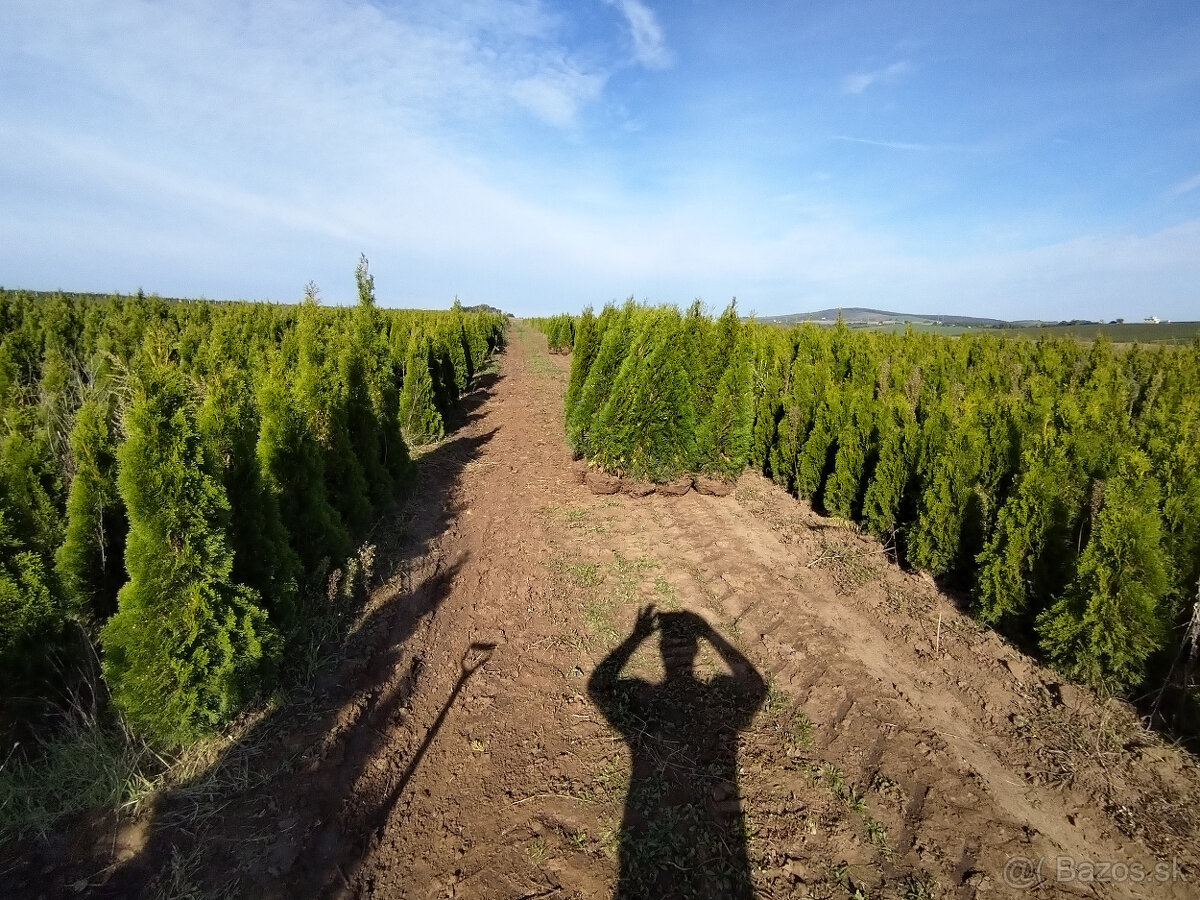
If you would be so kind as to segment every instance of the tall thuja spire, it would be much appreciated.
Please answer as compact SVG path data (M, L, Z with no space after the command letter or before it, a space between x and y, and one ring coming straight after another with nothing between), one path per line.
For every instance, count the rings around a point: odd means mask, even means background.
M744 468L749 457L754 413L752 387L751 345L746 329L733 317L730 323L724 322L733 308L732 304L716 327L718 333L725 329L734 337L728 355L724 351L724 337L719 340L716 354L729 360L716 383L716 390L698 432L698 449L700 466L705 472L724 478L736 478ZM736 333L731 327L736 324Z
M698 418L712 400L711 390L706 394L706 350L713 321L706 314L702 301L698 297L689 306L685 314L682 328L679 338L679 352L691 385L692 401Z
M455 296L451 309L451 315L448 328L449 340L457 340L462 349L462 357L463 377L460 388L460 392L465 391L470 384L477 370L477 360L474 354L467 326L467 320L460 300Z
M120 592L117 612L102 630L105 675L114 698L136 730L166 745L182 743L229 720L238 710L276 648L275 636L257 591L232 581L233 555L228 536L229 506L219 475L198 428L192 391L153 334L139 364L125 425L127 438L119 451L119 486L128 511L130 527L125 556L130 579Z
M244 364L213 371L208 380L206 396L198 414L199 427L218 466L230 508L228 531L233 557L232 579L258 591L278 627L290 623L296 611L300 563L290 545L281 514L279 498L264 475L262 463L257 453L261 420L248 370Z
M944 406L944 426L948 429L943 438L931 444L933 456L928 460L920 499L919 512L910 534L907 552L912 563L938 575L944 575L973 560L973 550L964 544L964 527L968 521L969 505L979 501L975 489L978 480L985 436L981 426L977 400L971 399L951 414L949 400Z
M125 510L117 489L117 470L115 432L115 399L108 391L97 391L85 399L76 414L69 441L74 470L68 496L65 541L57 551L55 568L75 613L90 623L101 624L115 611L117 593L125 578L123 556L127 524Z
M1173 563L1171 601L1177 611L1194 600L1196 586L1200 576L1200 398L1200 385L1183 383L1176 373L1166 389L1175 394L1169 406L1163 405L1153 411L1142 425L1145 435L1144 442L1151 459L1156 477L1162 487L1163 543Z
M636 478L660 482L672 480L693 469L696 462L695 417L687 374L678 353L679 315L672 307L648 314L618 372L609 397L598 416L595 432L593 458L603 468L624 473Z
M0 698L0 712L7 717L14 712L8 708L24 694L37 695L36 687L44 676L45 646L57 644L64 624L64 615L51 590L52 582L41 555L26 543L12 526L14 512L6 495L0 491L0 621L5 624L0 630L0 679L6 687Z
M345 392L346 422L351 446L362 468L372 505L377 510L391 498L395 486L392 475L384 461L384 436L381 419L385 414L384 386L377 380L384 365L380 345L382 325L375 303L374 280L370 274L366 257L361 255L355 274L359 301L352 312L348 340L343 340L338 362L340 378ZM404 443L397 435L395 451L400 453ZM405 450L402 454L405 465L408 457Z
M455 379L455 370L447 352L437 337L426 334L427 339L422 343L425 348L428 369L431 375L436 406L444 422L449 421L458 401L458 394Z
M768 462L783 408L783 397L785 390L785 378L791 366L791 342L787 332L780 329L768 329L754 328L756 359L753 382L754 416L749 463L762 473L768 474Z
M367 481L348 431L344 383L335 374L325 352L327 340L331 335L322 327L322 312L314 286L309 284L298 314L298 353L295 397L308 421L311 432L322 450L325 485L330 500L349 529L355 532L365 527L371 515Z
M976 557L975 604L981 619L992 624L1026 622L1042 610L1038 605L1044 598L1061 592L1076 564L1075 535L1081 514L1088 481L1073 462L1069 436L1062 433L1051 411L1046 409L1036 432L1030 434L1020 462L1018 477L1010 496L998 512L996 523L985 546Z
M816 499L822 488L833 463L832 455L836 448L836 440L845 417L846 409L845 399L831 375L827 358L814 367L811 375L814 386L814 400L812 421L802 445L797 452L795 472L795 489L798 496L805 499Z
M461 321L461 312L458 317L442 322L436 333L435 343L438 348L444 375L447 380L447 386L453 388L453 402L457 402L459 396L467 390L472 373L468 361L467 351L464 343Z
M693 384L697 413L702 422L706 420L722 379L730 365L737 344L744 330L736 309L735 297L714 324L697 330L690 309L687 320L689 328L685 329L685 340L690 340L696 332L703 331L703 336L699 356L694 367Z
M798 459L806 442L815 413L819 387L815 362L816 350L809 340L812 336L810 325L807 330L798 328L794 333L796 352L787 381L787 389L782 398L782 407L780 420L776 428L774 441L770 451L769 461L773 480L782 487L793 489L796 484Z
M832 515L848 519L856 518L861 511L860 498L862 494L863 475L874 434L875 401L865 390L855 390L848 404L848 412L837 435L836 443L837 447L834 467L823 494L823 503L827 511Z
M415 445L425 444L441 439L445 433L443 420L438 408L434 382L429 369L430 348L428 337L415 329L411 336L405 362L404 379L399 402L399 417L400 425L407 439Z
M277 498L282 519L287 528L289 543L308 572L317 571L323 559L327 562L342 560L350 552L350 538L341 517L332 504L326 489L324 454L303 404L298 401L295 375L286 355L281 352L259 376L257 403L261 420L255 452L260 464L265 485Z
M1102 505L1089 541L1081 555L1075 578L1055 605L1038 617L1037 628L1043 650L1069 674L1100 688L1122 690L1138 685L1145 676L1147 661L1165 640L1168 621L1161 606L1170 584L1169 564L1163 551L1161 522L1158 506L1160 492L1144 453L1132 450L1119 459L1114 476L1105 485Z
M590 305L582 313L577 323L569 380L564 403L564 416L569 420L580 395L589 370L596 357L599 347L596 318Z
M614 316L613 320L606 329L595 359L584 382L579 400L568 423L568 440L575 452L589 458L593 451L593 439L597 431L597 417L607 401L617 374L626 356L631 342L635 309L632 298Z
M875 419L874 443L876 448L876 462L869 478L862 505L862 522L867 531L881 539L887 539L897 526L902 498L912 474L919 437L916 421L908 402L902 395L891 394L882 401Z

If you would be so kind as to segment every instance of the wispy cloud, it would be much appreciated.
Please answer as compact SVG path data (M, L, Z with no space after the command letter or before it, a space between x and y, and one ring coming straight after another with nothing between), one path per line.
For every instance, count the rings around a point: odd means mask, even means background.
M1170 189L1169 194L1174 197L1178 197L1191 192L1200 188L1200 171L1192 176L1183 180L1176 184Z
M606 79L605 75L597 73L589 74L565 67L560 69L544 71L533 77L521 79L512 85L511 94L522 106L547 123L562 128L569 128L576 124L581 109L601 95Z
M892 140L869 139L847 135L835 135L833 139L838 141L865 145L904 151L921 152L982 152L984 148L972 145L917 142L911 142Z
M84 70L112 95L138 101L151 115L174 116L184 111L169 105L184 93L189 109L225 118L230 96L239 98L235 110L261 106L272 111L273 118L295 112L309 113L315 104L384 109L391 123L452 124L498 118L518 107L554 126L571 127L585 107L600 98L609 68L618 66L616 58L579 60L565 44L564 23L538 3L521 0L472 0L449 13L438 0L415 0L396 6L356 0L261 0L249 6L229 0L181 0L168 6L139 0L73 0L71 16L59 15L31 0L12 0L4 30L17 51ZM112 51L124 41L142 50L113 59Z
M619 10L629 26L634 47L635 58L643 66L653 69L662 69L671 65L672 56L667 46L662 29L654 12L640 0L605 0L605 2Z
M913 69L909 61L900 61L880 69L848 75L842 81L843 92L859 95L874 85L895 83Z

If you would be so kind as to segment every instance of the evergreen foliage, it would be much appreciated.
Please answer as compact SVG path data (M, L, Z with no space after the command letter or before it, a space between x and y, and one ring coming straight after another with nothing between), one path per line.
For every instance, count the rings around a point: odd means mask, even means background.
M745 468L750 454L754 412L752 390L753 386L749 339L743 335L736 335L733 348L726 353L723 341L717 348L717 352L729 361L716 383L716 391L697 435L700 466L703 471L722 478L733 479ZM732 304L727 314L732 315Z
M652 478L672 477L690 458L692 469L731 479L749 463L800 497L835 515L854 520L892 546L904 561L971 588L979 618L1041 643L1045 655L1075 677L1115 689L1132 691L1153 671L1156 657L1175 658L1183 616L1189 616L1200 571L1200 343L1185 348L1121 349L1102 339L1086 347L1069 340L1030 341L979 333L951 339L911 331L897 335L807 324L786 330L741 321L732 303L715 322L697 301L683 314L628 304L570 320L575 352L566 402L568 440L577 454L612 472ZM664 402L685 384L691 401ZM563 319L543 319L544 328L562 333Z
M574 408L580 396L589 371L599 349L598 330L596 318L591 307L587 307L582 313L575 328L576 337L573 346L570 374L564 402L564 414L567 420L571 419Z
M634 307L630 299L619 313L615 313L605 329L595 360L589 370L580 392L580 397L567 424L568 440L576 454L590 457L594 452L592 440L595 430L595 422L606 403L617 375L627 356L632 338Z
M327 580L407 479L412 467L401 432L399 403L411 334L453 334L467 379L503 341L506 317L483 308L442 312L384 310L375 305L374 281L363 258L356 272L358 303L350 308L323 308L311 284L301 306L164 300L153 296L45 295L0 290L0 658L0 728L7 732L62 718L44 716L65 697L77 696L114 697L134 731L164 744L181 743L228 720L251 697L269 690L276 663L329 632ZM449 406L458 395L460 373L452 369L428 375ZM90 685L99 651L108 693Z
M593 452L593 459L606 469L657 482L669 481L693 470L696 463L695 418L687 375L674 349L681 323L677 312L668 308L648 317L616 377L609 397L599 415Z
M1081 555L1076 573L1064 596L1038 618L1037 628L1044 651L1069 674L1098 688L1121 691L1142 683L1148 658L1160 648L1167 634L1160 607L1169 586L1169 564L1163 551L1157 487L1150 475L1150 463L1143 454L1134 451L1119 461L1115 475L1105 486L1103 503L1088 543Z
M113 432L114 401L111 395L96 395L85 400L78 410L70 437L70 447L74 470L67 501L67 522L64 540L56 554L56 571L73 612L87 622L104 622L115 610L117 592L124 581L123 557L125 534L128 526L123 505L116 486L116 444Z
M445 434L443 419L438 407L433 378L429 368L430 350L429 339L419 332L414 332L411 337L404 369L404 381L399 402L399 421L404 434L415 446L440 440Z
M170 364L161 345L148 348L135 384L126 423L127 439L119 451L119 485L130 519L125 561L130 580L119 592L117 612L102 629L105 676L116 701L135 728L162 744L181 744L229 719L256 683L264 665L279 648L258 592L232 580L233 556L228 535L229 503L199 430L194 400L184 378Z
M910 474L918 436L915 419L906 399L893 394L877 412L874 443L876 451L876 459L863 500L862 521L867 531L883 540L889 538L897 526L901 503Z

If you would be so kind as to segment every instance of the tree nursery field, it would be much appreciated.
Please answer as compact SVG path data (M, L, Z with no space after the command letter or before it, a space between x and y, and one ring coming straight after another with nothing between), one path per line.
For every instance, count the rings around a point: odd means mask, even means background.
M1195 897L1200 876L1200 770L1194 756L1200 541L1200 343L1147 347L977 334L955 337L743 322L732 305L722 315L632 304L524 323L480 307L428 313L381 308L365 260L359 262L357 306L279 305L0 292L0 618L0 761L0 894L44 897L785 898Z

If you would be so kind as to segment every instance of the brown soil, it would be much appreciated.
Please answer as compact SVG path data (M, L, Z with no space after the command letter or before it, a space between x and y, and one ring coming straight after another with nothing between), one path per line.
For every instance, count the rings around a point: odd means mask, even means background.
M518 326L494 384L471 395L477 406L454 435L423 459L418 496L378 544L392 574L371 596L352 631L349 651L323 665L312 693L245 726L211 770L164 798L134 822L81 825L50 843L31 841L9 895L499 898L609 898L624 871L627 896L785 898L1200 897L1200 774L1195 759L1141 728L1131 710L1072 687L966 616L929 579L897 569L877 543L813 512L759 476L744 475L731 497L596 495L577 479L563 438L561 404L569 358L547 355L543 337ZM732 693L707 708L658 692L655 720L636 715L679 651L652 641L633 652L629 719L607 721L595 702L597 665L633 631L640 607L703 617L693 690L716 684L762 683L740 735L721 724ZM1166 882L1128 883L1124 869L1072 873L1056 856L1082 863L1168 864ZM1013 887L1015 857L1044 861L1027 888ZM720 775L703 747L711 745L737 767ZM678 818L688 798L712 822ZM632 782L641 798L624 811ZM622 817L637 840L621 840Z

